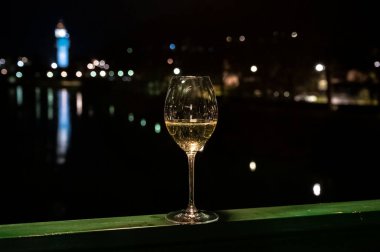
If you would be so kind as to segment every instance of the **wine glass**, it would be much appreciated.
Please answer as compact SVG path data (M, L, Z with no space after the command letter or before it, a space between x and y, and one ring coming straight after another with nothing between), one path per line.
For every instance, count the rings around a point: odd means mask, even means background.
M217 123L218 113L217 103L215 93L209 76L173 76L170 82L165 101L164 112L164 117L166 126L169 133L182 150L186 152L188 160L189 172L189 200L187 208L167 214L166 219L172 222L182 224L195 224L208 223L217 221L219 217L216 213L208 211L198 210L195 205L194 198L194 163L197 152L201 150L213 133Z

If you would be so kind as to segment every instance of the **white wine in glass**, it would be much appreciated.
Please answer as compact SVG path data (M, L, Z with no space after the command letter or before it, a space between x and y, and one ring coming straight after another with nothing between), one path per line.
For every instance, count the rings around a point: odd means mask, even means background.
M186 152L188 158L189 172L189 200L187 208L185 209L169 213L166 217L171 222L182 224L195 224L208 223L217 221L219 217L216 213L209 211L198 210L195 205L194 198L194 164L196 153L202 149L213 133L217 124L218 110L215 93L209 76L176 76L171 78L165 101L164 115L165 123L169 133L182 150Z

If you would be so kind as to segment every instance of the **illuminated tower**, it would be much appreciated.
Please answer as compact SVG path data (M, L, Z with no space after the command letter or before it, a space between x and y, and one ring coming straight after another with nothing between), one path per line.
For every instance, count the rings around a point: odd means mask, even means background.
M57 54L57 63L60 68L67 68L69 64L69 52L70 42L69 35L62 21L60 21L57 25L55 31L56 42Z

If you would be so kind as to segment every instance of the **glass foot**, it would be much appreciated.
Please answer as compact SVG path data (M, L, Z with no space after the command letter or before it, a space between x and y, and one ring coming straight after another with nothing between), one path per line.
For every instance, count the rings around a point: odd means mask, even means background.
M179 211L171 212L166 215L166 219L171 222L179 224L202 224L209 223L217 221L219 217L216 213L209 211L205 211L201 210L195 213L191 214L187 212L185 211L187 210L181 210Z

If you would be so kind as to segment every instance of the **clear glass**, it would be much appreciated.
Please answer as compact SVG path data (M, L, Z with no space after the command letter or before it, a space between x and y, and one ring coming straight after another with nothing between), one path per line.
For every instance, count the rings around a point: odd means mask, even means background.
M171 212L166 216L167 220L175 223L184 224L195 224L208 223L217 221L219 217L216 213L209 211L198 210L195 205L194 198L194 163L197 152L202 149L214 131L217 123L218 115L218 110L216 98L212 83L208 76L176 76L171 79L165 100L164 113L165 123L169 133L182 150L186 152L188 158L189 174L189 199L187 208L179 211Z

